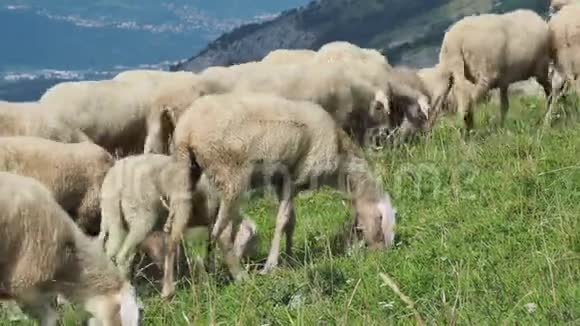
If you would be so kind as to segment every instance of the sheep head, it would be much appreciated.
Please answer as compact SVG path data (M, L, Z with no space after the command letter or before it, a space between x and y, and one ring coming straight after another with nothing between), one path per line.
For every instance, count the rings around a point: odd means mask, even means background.
M425 96L421 96L417 101L417 103L421 111L425 117L425 119L428 119L429 117L429 112L431 111L431 107L430 103L429 98Z
M384 195L374 200L362 199L355 199L354 204L356 212L356 219L355 224L356 228L362 231L365 241L371 249L378 249L391 247L394 243L394 229L396 221L396 210L391 204L390 198L386 193Z
M338 132L339 138L339 144L340 152L342 156L337 189L342 189L346 191L352 199L351 202L356 214L355 225L358 230L362 231L365 241L370 248L376 249L392 246L394 241L394 230L396 209L392 206L390 196L382 190L382 187L371 171L362 151L359 147L355 146L344 134Z
M389 97L383 90L376 90L374 98L371 102L369 110L371 119L374 125L379 125L383 124L388 121L388 117L391 112L391 107Z
M88 320L88 325L107 325L130 326L139 326L141 322L140 310L137 299L134 287L130 284L127 281L118 292L107 295L101 295L90 298L85 303L86 310L95 316Z
M147 135L144 148L144 153L168 154L169 150L170 138L176 125L176 115L172 107L165 105L158 108L154 108L147 119Z

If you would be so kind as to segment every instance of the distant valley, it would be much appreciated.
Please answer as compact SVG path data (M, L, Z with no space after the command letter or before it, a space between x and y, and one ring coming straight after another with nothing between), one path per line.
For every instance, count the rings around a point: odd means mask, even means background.
M249 6L243 1L218 0L214 1L189 1L181 0L159 1L146 0L138 2L125 0L92 1L84 0L71 1L67 0L1 0L0 5L0 39L4 43L0 52L0 100L36 100L45 88L59 81L108 78L122 70L135 68L166 69L180 59L200 50L219 35L247 22L256 22L270 19L282 10L306 3L300 0L254 1Z
M519 8L528 8L545 15L547 8L546 0L323 0L309 2L305 0L140 0L0 0L0 39L4 43L0 52L0 100L24 101L37 99L46 88L60 81L109 78L121 70L137 68L198 71L210 65L225 65L260 59L271 50L278 48L317 48L324 43L336 40L345 40L361 46L376 48L385 54L391 63L427 67L435 62L443 34L451 24L466 15L490 12L503 12Z

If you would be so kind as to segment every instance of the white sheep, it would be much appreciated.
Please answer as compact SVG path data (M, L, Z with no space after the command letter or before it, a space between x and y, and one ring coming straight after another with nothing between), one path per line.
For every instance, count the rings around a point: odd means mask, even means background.
M438 65L417 70L417 76L421 79L426 90L431 100L432 113L429 116L428 128L432 128L440 112L441 113L447 114L457 110L453 82L454 84L453 75L443 69Z
M265 66L269 68L269 64L258 62L250 62L226 67L218 66L213 66L206 69L198 75L198 80L194 83L194 87L190 87L187 83L182 83L178 82L174 83L165 82L160 86L156 90L152 107L147 118L147 135L145 141L143 153L149 153L168 154L171 150L171 139L175 125L181 114L194 100L204 95L211 94L216 94L228 92L234 89L236 84L240 78L246 75L251 74L257 69L261 69Z
M260 62L271 64L300 64L312 59L315 56L316 52L312 50L306 49L277 49L268 53Z
M269 65L257 66L249 73L239 77L234 89L235 92L257 92L273 94L292 100L308 100L320 105L329 112L339 125L352 135L359 144L363 144L367 130L386 122L389 111L389 101L382 89L376 86L349 68L340 63L326 63L309 62L299 65Z
M99 239L104 245L107 256L115 259L120 271L127 275L137 249L153 231L162 229L163 224L168 224L170 235L168 241L176 242L180 240L186 227L210 226L219 203L218 198L209 187L207 180L203 176L192 193L189 187L189 170L181 164L174 163L170 156L154 154L145 154L122 158L109 171L103 182L101 200L102 218ZM254 221L244 220L242 230L238 233L234 243L237 257L255 255L257 235ZM167 298L174 293L173 275L174 253L177 244L169 243L165 256L164 276L162 296ZM170 209L174 215L168 220ZM161 251L155 248L147 248L151 251ZM167 207L163 204L165 199L169 203Z
M219 211L211 235L212 239L218 240L230 271L235 280L244 280L246 275L232 249L231 241L223 236L223 229L232 221L233 237L237 232L240 220L237 214L240 197L246 190L270 184L274 186L280 202L275 231L267 261L261 273L267 273L277 265L282 234L286 233L286 253L291 254L295 218L293 208L293 199L301 190L314 189L326 185L342 190L350 190L354 197L353 202L367 242L372 249L392 245L394 240L395 210L391 205L389 195L382 190L371 172L362 152L321 106L308 101L292 101L273 95L261 93L228 93L206 96L193 103L178 122L175 132L175 159L190 166L193 183L197 182L202 173L206 174L212 187L218 190L220 197Z
M432 109L430 103L428 95L421 89L417 89L417 83L408 83L409 79L402 75L388 63L387 59L381 53L374 49L362 48L348 42L340 41L328 43L322 46L313 57L312 61L321 64L332 63L337 64L341 64L352 73L360 76L369 82L375 87L383 91L386 98L393 102L393 105L400 107L406 105L410 102L416 103L420 108L423 114L427 117Z
M467 131L473 128L473 105L478 102L493 88L500 88L501 109L501 124L503 124L509 107L508 88L510 84L533 77L542 85L549 102L551 98L551 85L548 75L548 71L550 62L548 25L539 15L530 10L519 9L505 14L484 14L465 17L451 26L444 36L439 57L439 67L448 73L452 74L454 81L454 94L458 109L464 119Z
M578 18L580 14L580 3L565 6L552 17L549 22L550 40L551 53L554 61L552 82L552 86L555 97L559 95L565 83L571 83L576 91L580 91L578 88L578 79L580 75L580 26L578 23ZM546 115L545 123L549 123L552 109L551 107Z
M561 9L566 6L572 4L576 4L580 3L580 1L576 0L550 0L549 13L550 17L556 13Z
M129 82L110 80L95 81L62 82L48 89L40 98L39 102L50 105L52 114L70 125L80 129L94 142L106 149L111 153L123 156L133 152L139 152L143 150L146 133L146 118L150 106L148 102L152 89L152 85L145 86Z
M193 72L185 71L177 71L175 72L159 70L148 70L144 69L142 70L128 70L120 72L116 76L112 78L113 80L131 82L141 82L146 81L157 82L164 79L169 78L185 78L185 79L197 76Z
M0 136L31 136L44 138L60 142L69 143L76 143L86 141L90 140L83 132L78 129L68 125L50 113L50 108L37 102L14 102L0 101Z
M0 171L8 172L36 178L52 191L56 200L74 219L79 225L83 231L90 235L97 235L99 231L100 218L99 197L103 180L107 172L114 162L113 157L106 151L94 143L88 142L67 144L37 137L16 136L12 137L0 137Z
M387 58L375 49L363 48L351 43L343 41L333 41L325 44L319 48L315 55L315 60L325 61L335 61L347 63L354 61L359 61L370 62L379 66L383 66L385 69L390 67Z
M58 295L74 303L82 305L84 309L93 315L89 323L106 325L137 326L139 322L139 309L134 288L127 279L123 277L98 246L83 233L54 199L53 195L44 185L32 178L4 172L0 172L0 206L3 212L0 216L0 254L2 258L2 273L0 273L0 300L15 300L23 311L43 325L57 326L58 314L52 305Z
M176 105L175 99L179 99L179 103L185 102L187 106L198 97L206 93L212 93L212 87L209 83L203 82L194 74L189 75L177 74L154 81L145 78L142 82L111 80L68 82L59 83L46 91L39 100L42 103L49 105L51 114L70 125L83 131L92 141L106 149L112 154L116 154L122 157L134 153L140 153L145 150L149 130L156 126L149 126L149 121L155 120L166 107Z

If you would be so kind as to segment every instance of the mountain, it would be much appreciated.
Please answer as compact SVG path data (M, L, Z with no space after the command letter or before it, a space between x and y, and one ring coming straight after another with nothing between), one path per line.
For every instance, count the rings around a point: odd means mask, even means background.
M283 10L304 4L308 0L254 0L250 2L238 0L87 0L0 0L0 38L4 44L0 53L0 100L36 100L45 89L60 81L109 78L121 70L139 68L165 69L176 60L201 49L218 36L248 22L259 22L273 18Z
M269 51L279 48L298 48L317 49L325 43L338 40L351 42L360 46L375 48L383 52L391 63L422 67L434 65L444 32L453 23L466 15L490 12L504 12L520 8L531 9L545 16L547 12L547 0L355 0L318 0L299 8L285 11L277 17L269 21L246 24L222 35L193 57L178 64L171 66L170 70L184 70L199 71L211 65L227 65L262 59Z

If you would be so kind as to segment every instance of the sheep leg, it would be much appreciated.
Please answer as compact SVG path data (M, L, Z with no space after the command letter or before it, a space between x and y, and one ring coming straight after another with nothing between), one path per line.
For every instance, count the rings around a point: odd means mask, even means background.
M54 301L51 296L43 295L35 291L35 293L29 293L23 296L20 296L17 300L18 303L23 312L27 314L39 322L41 326L56 326L58 319L58 315L55 309L50 302Z
M276 220L276 226L269 253L267 260L263 268L259 273L263 275L270 273L278 264L282 232L286 232L287 239L293 235L295 220L294 222L295 217L293 213L293 204L292 202L293 196L291 191L285 191L282 195ZM287 241L287 247L292 245L291 240L289 245ZM287 228L290 224L290 229Z
M472 101L464 95L460 95L462 96L458 96L458 110L463 120L465 127L463 131L464 136L468 136L470 131L473 129L474 125L472 107Z
M293 235L295 230L296 219L295 212L292 201L290 204L289 213L289 219L287 223L285 228L286 238L286 255L288 256L292 256L293 239Z
M145 212L137 215L137 216L141 216L139 223L132 223L131 227L123 243L123 244L116 257L116 261L119 269L124 275L128 275L132 263L138 246L141 243L146 239L147 235L151 233L156 223L156 216Z
M500 87L500 126L504 126L506 116L509 109L508 87Z
M221 215L224 221L226 221L225 226L220 232L217 239L219 245L223 253L225 262L230 273L236 282L243 282L247 280L248 276L241 266L240 259L235 252L234 243L241 224L241 215L237 213L239 210L237 199L233 201L221 199L222 200L218 214L218 221ZM225 232L224 231L231 222L231 233ZM214 232L216 227L214 224Z
M99 233L100 222L101 216L100 199L101 193L100 187L92 187L86 194L77 212L78 219L78 223L82 230L87 234L93 236L97 236Z
M472 108L473 97L472 94L474 93L473 90L472 85L462 84L457 86L455 94L455 98L457 103L457 112L463 121L464 127L462 130L462 133L464 137L468 136L472 128L473 130L473 116L471 112Z
M213 242L217 241L223 233L228 224L232 219L233 214L232 214L234 203L237 202L237 195L232 195L227 198L224 196L221 201L219 210L212 229L211 236L211 241ZM235 240L235 233L233 228L231 236ZM237 232L237 228L235 231Z
M174 272L175 258L177 254L178 246L187 227L187 219L173 217L169 229L170 234L169 238L166 238L167 244L165 254L163 283L161 298L168 299L175 293L175 277Z
M123 217L120 204L118 200L102 200L101 205L101 230L99 236L99 240L104 246L107 257L112 258L117 254L127 234L122 222Z
M545 115L544 120L544 128L549 127L550 125L554 107L557 103L559 99L565 91L569 84L569 80L566 79L560 84L558 88L554 87L554 88L550 96L550 98L547 102L547 106Z

